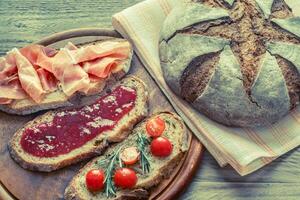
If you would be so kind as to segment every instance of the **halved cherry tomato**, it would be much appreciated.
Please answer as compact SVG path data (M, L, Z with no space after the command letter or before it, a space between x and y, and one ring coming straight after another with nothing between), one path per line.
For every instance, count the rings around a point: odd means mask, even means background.
M158 137L154 139L153 139L150 146L151 152L154 156L161 157L165 157L169 156L172 152L173 148L172 144L167 138L163 137Z
M125 148L120 154L120 156L121 160L125 163L123 164L130 165L134 164L138 161L139 157L139 154L140 156L138 149L135 147L127 147L129 148Z
M154 117L156 118L149 119L146 125L146 129L148 134L153 137L158 137L162 134L165 129L165 121L163 120L159 117Z
M102 190L104 186L105 174L103 170L99 169L91 169L86 175L86 183L87 187L90 191L94 192Z
M120 168L118 169L117 169L114 175L114 182L117 187L120 187L124 189L129 189L135 186L137 182L137 177L136 172L129 168Z

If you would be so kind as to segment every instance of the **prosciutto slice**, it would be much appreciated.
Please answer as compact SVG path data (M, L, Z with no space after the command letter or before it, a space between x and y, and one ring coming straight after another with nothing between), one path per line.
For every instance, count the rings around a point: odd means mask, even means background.
M7 82L10 77L13 76L17 73L17 68L15 64L15 61L13 55L9 54L5 57L1 57L0 60L0 86L1 84L2 83Z
M43 88L46 92L52 92L56 90L57 88L58 81L54 76L53 74L42 68L39 68L36 70L37 72Z
M12 55L14 55L16 64L18 71L18 76L22 87L31 98L36 102L41 102L45 93L45 91L44 91L38 75L35 69L25 56L22 55L17 49L13 49L11 52Z
M38 58L42 55L48 57L52 57L57 54L57 50L47 47L40 45L32 44L34 45L29 45L20 49L21 54L27 58L32 64L33 65L38 65Z
M3 104L10 104L13 100L12 99L0 98L0 105Z
M83 66L83 68L87 73L91 74L100 78L107 78L111 71L115 70L114 69L117 65L119 61L119 59L118 58L110 57L105 57L93 61L85 62Z
M108 77L114 72L122 68L123 63L129 56L131 49L129 42L122 42L109 41L79 48L69 42L64 48L57 50L51 48L33 44L20 49L14 49L8 53L5 57L0 58L0 104L10 104L12 100L28 98L29 97L38 103L42 101L45 94L55 91L59 84L66 95L70 96L79 91L87 93L91 89L96 87Z
M43 56L38 58L38 60L37 64L43 68L49 70L59 81L65 94L69 96L73 94L77 91L88 87L89 82L89 78L87 73L81 68L81 66L76 63L74 63L71 57L70 57L67 49L62 49L53 57L47 57Z
M27 96L22 87L17 74L17 68L15 64L15 60L13 54L9 54L5 57L1 57L0 60L0 104L7 104L11 103L12 99L22 99L27 98Z
M8 100L15 99L22 99L27 98L27 96L21 85L21 84L17 76L13 76L15 77L11 77L10 80L5 83L0 84L0 97L1 101L0 102L8 102Z
M79 63L94 60L98 58L107 57L116 57L120 59L126 59L130 53L130 43L126 42L122 42L109 41L101 43L94 45L92 45L73 50L70 51L70 54L73 59L75 63Z
M85 88L79 91L85 94L91 94L95 93L92 91L97 91L98 88L99 90L99 84L104 84L105 80L106 79L100 78L98 77L93 75L89 75L90 82L87 88Z

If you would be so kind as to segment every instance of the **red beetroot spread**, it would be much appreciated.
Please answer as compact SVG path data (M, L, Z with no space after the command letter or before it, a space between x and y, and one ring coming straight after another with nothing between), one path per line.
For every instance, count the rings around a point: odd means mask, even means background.
M59 155L66 154L75 149L80 147L97 136L105 131L112 130L119 120L129 112L132 110L135 105L136 95L136 91L130 88L123 86L119 86L109 94L98 99L94 104L77 109L70 109L57 112L51 122L39 124L33 127L25 129L20 142L22 147L27 153L40 157L53 157Z

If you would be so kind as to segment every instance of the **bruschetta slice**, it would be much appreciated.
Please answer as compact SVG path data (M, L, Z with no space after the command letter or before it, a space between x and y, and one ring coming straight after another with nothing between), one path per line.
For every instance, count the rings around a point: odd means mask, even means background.
M126 138L135 124L142 120L147 115L148 109L147 103L148 99L148 95L145 84L140 79L133 76L128 76L106 91L106 94L100 97L93 103L79 108L65 109L50 111L40 116L29 122L22 128L16 132L9 143L9 151L12 158L24 168L29 170L49 172L72 164L97 155L101 155L105 149L115 142L120 142Z
M95 158L83 167L75 177L70 182L65 191L65 200L71 200L122 199L148 199L152 188L156 186L164 179L169 177L178 164L183 158L185 153L189 147L189 135L183 122L176 114L168 112L162 112L153 115L137 125L127 139L111 147L101 156ZM98 171L98 179L93 179L93 175L97 175ZM139 159L133 159L137 154ZM128 163L129 159L132 162ZM102 181L97 183L97 180Z

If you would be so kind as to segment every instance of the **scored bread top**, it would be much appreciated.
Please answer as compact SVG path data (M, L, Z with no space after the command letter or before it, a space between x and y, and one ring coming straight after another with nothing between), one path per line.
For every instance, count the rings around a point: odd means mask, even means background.
M146 124L147 120L158 116L165 121L166 127L162 135L170 140L173 146L173 152L167 157L159 158L152 155L149 147L146 148L146 152L150 161L150 171L148 174L144 174L136 170L138 178L138 182L132 190L125 190L117 189L117 196L110 199L126 199L127 195L133 198L145 198L149 197L151 188L158 185L164 178L168 178L178 164L189 147L189 143L190 139L184 124L183 122L176 114L167 112L161 112L153 115L136 126L128 137L122 142L110 148L101 156L94 159L81 169L79 173L72 179L65 191L65 199L69 200L100 199L106 199L105 192L92 193L87 189L85 181L85 176L88 171L92 169L99 169L98 162L106 158L119 148L123 148L135 146L137 145L136 141L139 133L145 135L149 140L149 136L146 131ZM135 169L140 168L139 163L132 166L126 166Z
M16 132L9 143L9 150L12 158L24 168L32 170L43 171L52 171L77 162L90 157L101 154L104 149L112 142L118 142L126 138L132 127L146 116L148 111L147 106L148 95L144 83L139 79L133 76L129 76L121 81L112 88L115 88L121 85L134 89L136 93L135 106L126 115L121 118L113 128L113 129L105 131L99 135L90 140L80 147L73 150L68 153L49 158L45 157L34 156L28 153L21 147L20 142L25 129L34 127L35 125L51 121L56 114L62 110L50 111L40 116L26 124L25 126Z
M276 122L299 104L300 84L300 60L297 56L300 52L300 19L296 4L288 0L285 2L272 0L264 1L253 0L245 1L226 1L204 0L200 2L190 0L175 7L165 21L161 32L160 53L161 63L165 79L172 90L189 102L197 109L218 122L232 126L261 126Z

